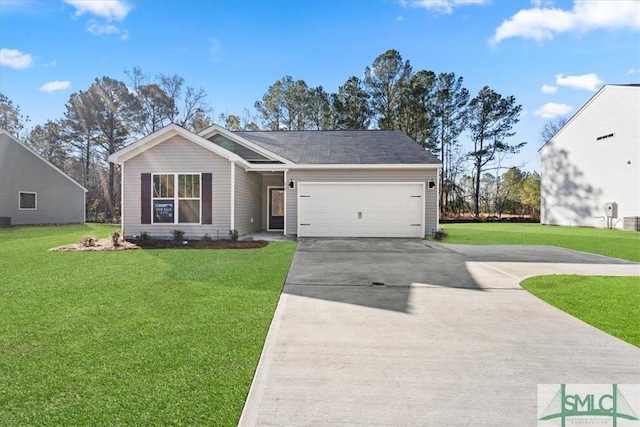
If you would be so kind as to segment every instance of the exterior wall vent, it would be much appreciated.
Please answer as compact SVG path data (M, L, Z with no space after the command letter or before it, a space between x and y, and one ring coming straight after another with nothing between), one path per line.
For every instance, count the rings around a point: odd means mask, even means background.
M610 133L610 134L600 136L595 139L598 141L602 140L608 138L615 136L614 135L614 133Z

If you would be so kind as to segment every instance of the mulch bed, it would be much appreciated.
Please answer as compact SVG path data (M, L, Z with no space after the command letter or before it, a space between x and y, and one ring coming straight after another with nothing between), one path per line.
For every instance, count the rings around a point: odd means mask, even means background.
M269 242L260 240L241 241L221 240L208 240L210 241L197 240L185 241L188 243L179 242L168 240L153 239L144 241L138 241L134 240L130 241L124 240L119 241L118 245L114 246L111 239L101 239L94 241L92 246L86 246L80 243L66 245L49 249L52 251L64 251L68 252L75 251L109 251L139 249L163 249L167 248L172 249L249 249L265 247Z
M154 249L174 248L197 249L244 249L261 248L267 245L268 241L256 240L239 241L223 240L199 240L181 241L152 239L147 241L134 241L139 248Z

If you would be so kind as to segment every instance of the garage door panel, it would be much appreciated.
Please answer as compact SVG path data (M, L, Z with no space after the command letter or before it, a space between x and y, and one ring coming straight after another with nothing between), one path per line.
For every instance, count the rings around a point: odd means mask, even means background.
M420 183L358 183L333 183L329 184L309 183L299 183L298 192L298 236L306 237L422 237L424 217L424 185Z

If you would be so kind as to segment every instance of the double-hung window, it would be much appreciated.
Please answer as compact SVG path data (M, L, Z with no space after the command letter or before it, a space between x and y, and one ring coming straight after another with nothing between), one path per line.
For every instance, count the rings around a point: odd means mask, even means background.
M154 174L152 181L152 201L153 223L173 223L177 224L186 223L200 223L201 219L201 188L200 184L201 178L201 174L190 174Z

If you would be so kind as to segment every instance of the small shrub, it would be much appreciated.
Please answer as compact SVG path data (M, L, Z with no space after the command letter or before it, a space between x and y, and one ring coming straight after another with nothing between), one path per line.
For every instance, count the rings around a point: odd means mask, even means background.
M181 230L173 230L172 232L173 240L177 242L181 242L183 240L185 232Z
M211 236L207 233L201 238L202 243L203 242L211 242L212 240Z
M114 247L116 247L120 245L119 241L120 237L120 233L116 231L116 232L111 233L111 239Z
M237 242L239 237L238 232L238 231L234 229L235 230L229 230L229 239L233 242Z
M138 240L143 243L147 243L151 241L151 235L147 232L146 231L140 233Z
M96 242L96 240L95 236L88 235L84 235L86 236L83 236L80 243L85 247L91 247L95 246Z
M439 241L444 240L447 236L448 238L448 234L445 230L441 229L435 231L433 237L434 239Z

